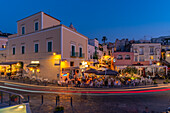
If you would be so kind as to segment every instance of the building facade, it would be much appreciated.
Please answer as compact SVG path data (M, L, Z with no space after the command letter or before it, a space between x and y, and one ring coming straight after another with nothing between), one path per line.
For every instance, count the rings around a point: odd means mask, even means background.
M43 12L40 12L35 14L18 21L17 22L17 34L11 35L8 39L8 43L6 55L7 56L6 61L10 62L15 61L19 61L23 62L24 66L23 65L24 71L25 69L28 74L35 75L40 77L47 78L53 80L60 79L60 74L63 73L63 69L73 67L77 67L82 64L81 63L82 61L87 60L88 56L87 57L88 49L88 38L85 36L79 33L73 29L59 23L61 21ZM36 70L38 69L39 71Z
M150 65L151 64L155 62L159 62L161 57L161 44L159 43L141 43L137 44L132 44L131 52L134 52L134 64Z
M132 66L134 59L134 53L132 52L115 52L114 54L113 52L113 56L114 60L113 58L114 62L114 66Z

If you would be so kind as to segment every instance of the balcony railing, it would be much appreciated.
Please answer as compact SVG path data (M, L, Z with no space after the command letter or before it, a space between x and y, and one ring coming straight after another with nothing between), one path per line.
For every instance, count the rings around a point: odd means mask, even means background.
M154 52L150 52L150 55L154 55Z
M80 58L84 58L85 57L85 53L80 54L79 52L71 52L70 55L70 57L74 58L79 57Z
M140 52L139 55L144 55L144 52Z
M79 52L79 58L84 58L85 56L85 54L84 53L80 54Z
M77 56L76 52L71 52L70 55L70 57L76 57Z

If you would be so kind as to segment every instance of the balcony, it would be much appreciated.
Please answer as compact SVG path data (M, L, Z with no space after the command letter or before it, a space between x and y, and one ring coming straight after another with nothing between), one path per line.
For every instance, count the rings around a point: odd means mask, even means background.
M144 55L144 52L140 52L139 55Z
M85 58L85 53L80 54L79 52L79 58Z
M70 57L73 58L79 57L80 58L85 58L85 53L80 54L79 52L70 52Z
M70 57L75 58L76 58L78 54L76 53L78 52L70 52Z
M154 52L150 52L150 55L154 55Z

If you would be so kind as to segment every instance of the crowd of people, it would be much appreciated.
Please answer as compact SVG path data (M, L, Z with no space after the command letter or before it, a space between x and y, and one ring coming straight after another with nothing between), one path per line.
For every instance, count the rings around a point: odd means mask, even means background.
M67 86L84 87L114 87L131 86L135 86L142 85L151 84L153 83L152 79L142 77L140 78L136 78L120 77L103 76L91 76L85 75L80 77L75 77L71 79L67 78L68 77L64 78L62 78L62 76L60 81L58 81L58 85L63 86Z

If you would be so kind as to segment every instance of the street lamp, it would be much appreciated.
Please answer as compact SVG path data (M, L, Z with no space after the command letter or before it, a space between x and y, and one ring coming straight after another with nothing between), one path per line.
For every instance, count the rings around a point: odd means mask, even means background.
M160 63L158 61L157 66L160 66Z

